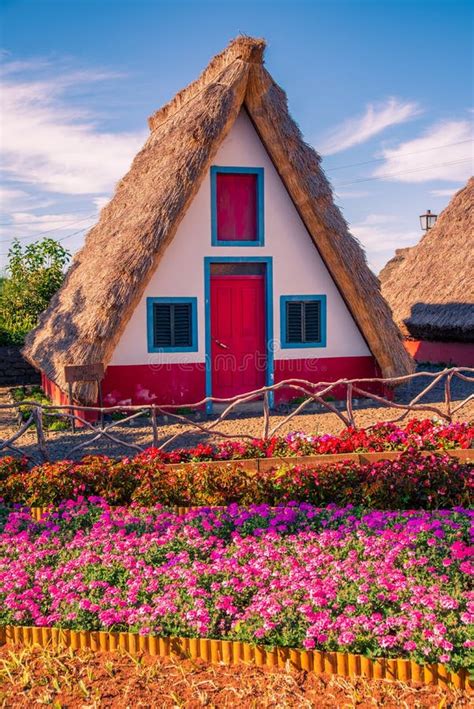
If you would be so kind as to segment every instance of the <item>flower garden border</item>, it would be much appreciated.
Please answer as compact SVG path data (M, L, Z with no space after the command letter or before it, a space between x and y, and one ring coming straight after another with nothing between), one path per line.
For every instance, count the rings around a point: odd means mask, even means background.
M166 464L161 464L166 467L177 470L182 469L191 471L197 466L204 466L212 468L217 466L228 465L242 469L250 473L264 472L283 464L296 465L329 465L343 461L355 463L360 465L383 460L398 460L407 451L382 451L384 452L335 454L328 454L316 456L294 456L271 458L238 459L207 461L200 461ZM474 448L468 449L426 450L419 451L420 455L427 456L434 454L448 455L464 463L474 462ZM164 505L172 514L184 515L193 510L206 509L223 509L228 505L204 505L172 506ZM44 506L23 506L29 509L33 519L38 522L46 513L58 506L52 503Z
M231 665L241 662L267 668L293 668L320 674L345 676L350 678L363 677L370 679L419 683L425 685L451 687L469 692L474 692L474 683L464 668L457 672L450 672L444 665L436 663L421 665L409 659L397 658L378 658L374 660L363 655L339 652L332 652L283 647L268 648L263 646L237 641L200 638L164 637L127 632L87 631L77 631L58 628L29 626L2 626L0 630L0 645L13 645L49 647L67 647L73 650L88 649L94 652L107 652L122 650L133 656L144 653L154 656L199 659L207 662ZM316 456L294 456L271 458L237 459L166 464L171 469L193 469L196 465L212 467L223 465L239 466L249 472L266 471L273 467L286 463L294 465L330 464L343 461L364 464L381 460L398 460L406 451L383 451L372 453L329 454ZM474 461L474 448L466 449L431 450L418 451L426 456L436 453L452 456L462 462ZM56 505L29 507L31 515L36 522ZM175 506L169 508L170 512L180 516L205 506ZM204 507L218 509L224 507L209 505Z
M408 451L387 451L359 453L355 452L301 456L287 456L267 458L250 458L204 461L192 461L177 463L166 463L162 464L171 469L191 469L197 466L215 467L221 465L232 465L248 472L264 472L284 464L295 465L329 465L340 462L350 462L362 465L383 460L397 460ZM420 455L429 456L434 454L447 455L457 458L461 462L474 462L474 448L464 449L463 448L451 449L421 450L417 451Z
M294 668L319 674L339 675L351 678L360 677L393 681L410 682L446 687L450 686L470 692L474 690L474 684L469 678L467 671L451 672L443 665L437 663L421 665L409 659L379 658L374 660L362 655L339 652L326 652L283 647L268 648L238 641L199 638L163 637L127 632L87 631L77 631L51 627L21 626L2 626L0 630L0 645L13 645L49 647L67 647L73 650L88 649L94 652L109 652L122 650L133 656L144 653L154 656L199 659L207 662L233 665L241 662L267 668Z

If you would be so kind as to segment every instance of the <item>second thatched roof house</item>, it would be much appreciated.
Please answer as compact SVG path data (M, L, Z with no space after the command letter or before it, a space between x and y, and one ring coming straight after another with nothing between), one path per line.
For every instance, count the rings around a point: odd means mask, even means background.
M457 192L446 209L442 212L433 228L429 229L417 245L411 248L399 250L393 259L389 261L379 275L383 294L391 306L395 320L406 338L407 349L417 360L469 366L474 366L474 177L471 177L466 186Z
M42 372L44 385L57 401L66 390L64 367L69 364L104 363L103 393L106 403L145 402L188 404L209 395L224 398L292 377L318 381L342 378L405 375L412 367L377 281L337 207L315 151L306 144L288 112L286 97L263 66L264 41L244 37L233 40L224 52L214 58L201 76L149 119L151 134L74 260L64 284L26 343L24 354ZM98 393L94 384L76 383L73 396L80 402L94 402Z

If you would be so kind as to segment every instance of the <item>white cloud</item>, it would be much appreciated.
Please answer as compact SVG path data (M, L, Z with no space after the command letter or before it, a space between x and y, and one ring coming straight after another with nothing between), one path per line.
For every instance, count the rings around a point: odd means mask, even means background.
M13 217L16 211L43 209L51 206L56 201L50 198L46 198L6 184L7 185L0 185L0 205L2 213L2 221L6 218L13 220Z
M97 197L92 200L98 211L102 210L102 208L106 206L110 200L110 197L106 196L99 196L101 197Z
M16 238L28 243L40 238L48 236L55 238L60 238L67 232L75 232L89 227L97 220L97 211L92 207L89 213L84 214L78 213L62 213L35 215L30 212L15 212L9 215L11 223L0 226L0 234L3 243L10 243Z
M363 198L369 196L371 192L359 190L338 191L334 192L338 198L350 199L355 198Z
M399 218L393 215L374 213L370 213L372 214L368 214L361 224L368 226L378 226L386 224L398 222Z
M351 232L363 245L367 253L370 267L377 273L393 255L396 249L414 245L420 240L421 232L416 230L404 229L400 223L400 219L392 215L376 214L369 214L363 221L349 225Z
M434 196L441 197L450 197L456 193L461 186L458 186L458 187L446 189L435 189L430 191L430 194Z
M7 209L9 205L18 203L19 200L23 201L28 199L29 197L28 193L23 190L1 186L0 184L0 204L2 205L2 209Z
M95 210L93 210L87 215L83 215L75 213L44 214L40 215L34 215L30 213L15 212L12 216L12 228L21 226L21 231L34 233L51 230L60 231L67 229L72 229L72 227L81 228L86 222L89 223L95 218Z
M374 172L374 176L402 182L424 182L430 180L444 180L464 183L473 172L474 166L473 140L474 136L474 130L470 121L458 120L440 122L428 128L420 137L401 143L395 148L385 149L382 154L384 161Z
M363 143L393 125L403 123L421 114L421 109L417 103L404 101L392 97L383 102L368 104L363 114L348 119L328 133L317 147L320 153L324 155L329 155L337 153L359 144Z
M0 64L0 75L4 76L19 73L26 71L36 71L51 65L50 60L36 58L33 60L20 61L10 60L6 59L12 54L9 52L4 50L0 50L0 60L3 60Z
M18 69L25 70L29 63L11 63L15 66L2 77L2 170L7 177L18 182L31 185L38 189L65 194L94 194L106 192L112 189L114 184L126 171L132 158L146 137L146 131L113 133L101 129L88 109L67 103L67 90L75 87L116 78L117 74L101 71L87 71L65 72L50 79L19 80L11 77Z

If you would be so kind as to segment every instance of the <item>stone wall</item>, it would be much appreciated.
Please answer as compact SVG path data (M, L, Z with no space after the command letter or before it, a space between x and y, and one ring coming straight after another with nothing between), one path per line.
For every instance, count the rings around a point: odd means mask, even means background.
M9 386L31 384L40 384L40 374L29 364L23 358L20 351L20 347L16 346L0 346L0 386Z

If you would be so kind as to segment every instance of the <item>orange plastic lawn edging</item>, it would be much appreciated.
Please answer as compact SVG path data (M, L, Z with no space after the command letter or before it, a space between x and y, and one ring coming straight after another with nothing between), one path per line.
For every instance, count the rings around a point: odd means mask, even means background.
M241 662L267 668L292 668L320 674L337 675L407 682L411 681L427 685L451 686L458 689L472 691L474 687L465 669L455 673L440 664L420 665L408 659L371 659L361 655L338 652L309 651L283 647L271 649L238 641L198 638L162 637L124 632L78 631L47 627L3 626L0 630L0 645L13 645L49 647L66 647L74 650L88 649L94 652L107 652L122 650L133 656L143 652L152 656L200 659L207 662L231 665Z
M205 506L163 506L163 511L180 516L183 516L194 510L205 510L209 509L216 510L223 510L228 507L224 505L209 505ZM32 507L24 506L30 513L31 517L35 522L39 522L44 516L52 512L54 512L59 508L53 502L50 505L38 507ZM143 508L146 508L146 505L139 505ZM113 510L114 506L110 505ZM127 507L127 505L123 505L123 507Z

